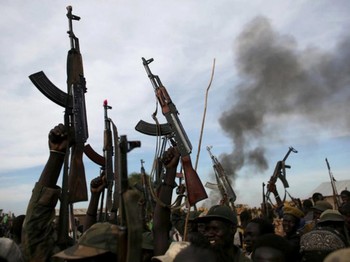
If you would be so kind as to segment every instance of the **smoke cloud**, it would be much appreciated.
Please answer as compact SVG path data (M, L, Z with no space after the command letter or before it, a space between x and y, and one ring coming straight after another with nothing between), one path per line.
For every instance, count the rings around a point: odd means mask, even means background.
M297 119L313 128L331 131L336 133L349 131L350 119L347 115L347 106L350 96L350 40L349 36L339 41L333 51L323 52L315 47L309 47L304 50L299 50L296 41L292 36L280 34L273 29L269 21L263 17L258 17L248 23L235 42L236 65L238 74L241 82L235 87L234 92L230 98L231 107L220 116L219 123L227 135L232 139L233 149L232 153L220 155L220 160L227 173L233 181L237 172L244 166L254 168L257 172L267 170L268 164L265 154L267 144L272 141L288 141L288 137L284 137L287 126L289 131L293 132L293 122Z

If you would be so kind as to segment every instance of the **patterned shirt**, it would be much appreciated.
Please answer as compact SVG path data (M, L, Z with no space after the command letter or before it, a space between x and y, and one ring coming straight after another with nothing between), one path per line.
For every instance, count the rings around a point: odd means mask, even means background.
M61 190L59 187L53 188L48 188L36 183L28 206L26 216L23 224L22 235L22 245L24 256L26 261L34 261L38 262L45 261L51 261L51 256L58 251L56 245L56 235L54 227L55 209Z

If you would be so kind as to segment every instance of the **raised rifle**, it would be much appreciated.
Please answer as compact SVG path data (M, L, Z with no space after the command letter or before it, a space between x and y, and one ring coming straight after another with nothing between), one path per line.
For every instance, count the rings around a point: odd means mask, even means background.
M33 83L44 95L57 104L65 108L65 125L70 129L74 129L74 144L72 150L72 154L70 166L69 181L69 202L72 203L88 200L84 165L82 159L84 149L84 145L88 138L88 130L85 100L85 94L87 90L85 78L83 72L83 68L82 57L80 51L79 40L73 32L72 21L75 20L79 21L80 17L72 14L72 6L67 6L67 16L69 23L69 31L67 32L69 36L71 49L68 51L67 62L67 93L63 92L50 81L44 73L43 71L38 72L29 76L30 79Z
M108 116L108 109L112 109L112 107L108 105L108 101L104 100L103 104L104 110L104 135L103 156L99 154L89 145L85 145L84 152L89 159L100 166L102 170L106 177L107 183L107 194L105 206L103 203L104 195L104 191L102 192L100 212L100 221L109 221L109 216L112 212L116 214L118 207L118 191L117 187L118 181L118 157L118 134L117 129L115 125L112 120ZM104 219L102 216L104 205L105 207L105 212ZM115 166L113 168L113 161ZM114 193L113 190L113 184L114 186ZM113 160L114 155L114 162Z
M129 262L140 261L141 259L142 226L142 222L139 216L138 203L139 198L137 193L129 188L127 162L127 153L133 149L141 146L140 141L128 141L126 136L122 135L120 138L119 147L120 156L119 161L119 200L119 219L118 223L119 227L119 236L117 249L118 261L123 262L127 261Z
M288 151L285 156L281 161L278 161L276 165L272 176L271 176L269 181L267 185L267 190L265 195L266 199L266 200L270 200L270 195L272 187L273 188L275 188L277 180L277 178L281 180L285 189L289 187L288 180L287 182L286 175L286 168L291 168L291 166L290 165L286 165L285 162L291 152L295 153L299 152L292 147L289 147ZM285 194L283 202L284 202L286 195L287 194ZM277 203L280 204L282 203Z
M153 60L153 58L147 60L142 57L143 64L147 74L151 82L155 92L155 94L162 109L162 112L167 121L168 125L153 125L141 120L135 128L142 133L150 135L167 135L173 137L176 143L176 145L180 153L182 165L184 172L188 201L191 207L198 202L208 197L206 192L197 173L193 168L190 156L192 150L192 146L178 116L178 111L175 105L172 101L166 89L163 85L159 77L151 72L149 65Z
M269 216L269 212L267 206L265 194L265 184L263 181L262 186L262 201L263 199L262 213L266 219Z
M141 174L142 190L144 198L145 204L145 205L144 212L145 210L144 219L147 224L148 223L150 219L149 218L149 211L152 215L154 210L153 206L154 204L149 188L151 185L149 184L149 180L145 171L145 169L143 165L145 163L144 160L141 159Z
M335 182L337 180L335 180L328 161L326 157L325 159L327 166L329 174L331 184L333 195L334 206L337 211L338 209L341 205Z
M88 199L84 165L83 164L83 157L84 145L88 138L88 129L85 102L86 84L83 72L83 66L81 52L80 54L79 39L74 35L72 24L73 20L80 20L80 17L72 14L72 6L67 6L67 16L69 24L69 29L68 33L70 40L70 48L67 58L67 93L63 92L50 81L46 76L43 71L38 72L29 76L34 85L47 97L52 101L65 108L64 122L69 130L74 129L74 138L69 131L69 140L74 142L72 148L67 148L64 167L62 183L62 191L59 228L60 230L58 238L58 242L63 246L67 245L68 235L68 203L73 203L81 201L85 201ZM69 166L69 150L71 150L70 167Z
M232 209L236 209L234 203L236 199L236 195L233 189L225 171L219 160L211 153L211 150L212 146L207 146L207 150L212 160L213 166L218 187L221 193L222 197L224 201L228 201L229 204Z
M100 177L104 175L105 173L105 166L106 162L104 156L103 156L99 154L92 148L90 144L86 144L84 147L84 152L87 157L93 162L99 166L100 166ZM100 212L98 216L98 220L96 221L102 222L105 220L106 216L105 217L103 213L104 201L104 191L103 189L101 196L100 208Z
M148 175L147 175L143 164L145 163L144 160L140 159L141 165L140 173L141 177L141 181L139 184L139 182L134 184L134 187L142 193L143 197L143 201L141 205L142 207L141 212L141 216L143 220L143 224L145 228L149 227L148 223L150 222L150 214L153 214L155 202L153 201L152 194L151 190L154 190L150 187L153 187L153 182L151 185L150 183Z
M114 180L113 167L113 158L112 160L113 155L112 134L111 125L111 121L108 116L108 109L112 109L112 107L108 105L108 103L106 99L103 104L104 110L104 120L105 124L104 133L104 145L103 150L105 161L105 171L107 183L107 187L106 208L106 216L111 213L112 205L112 197Z

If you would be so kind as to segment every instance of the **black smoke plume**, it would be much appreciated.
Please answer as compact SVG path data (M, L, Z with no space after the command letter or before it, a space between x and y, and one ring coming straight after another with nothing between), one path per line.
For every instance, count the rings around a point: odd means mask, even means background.
M236 66L240 81L230 96L231 107L220 116L219 123L227 135L233 140L233 152L221 155L220 160L233 181L238 170L245 166L253 168L258 173L268 169L268 163L265 154L268 143L286 143L286 148L291 145L285 132L299 132L294 123L298 120L317 132L326 130L339 134L349 131L350 118L348 114L348 103L350 96L350 40L349 36L338 41L334 39L329 40L337 43L333 51L325 52L315 47L309 47L304 50L299 50L296 41L292 36L280 34L273 29L269 21L263 17L257 17L249 23L239 35L235 44Z

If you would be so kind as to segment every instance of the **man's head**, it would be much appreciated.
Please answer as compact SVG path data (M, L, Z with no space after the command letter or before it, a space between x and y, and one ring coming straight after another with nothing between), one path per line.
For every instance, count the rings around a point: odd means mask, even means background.
M257 238L253 251L252 258L253 261L258 262L262 261L267 262L284 262L293 261L291 244L286 239L281 236L274 234L266 234Z
M233 245L233 241L237 228L237 217L235 213L231 208L225 205L216 205L211 207L206 215L202 217L199 217L195 220L199 223L204 223L205 225L204 234L207 238L213 247L229 247Z
M252 215L250 211L246 209L242 211L239 216L240 218L241 225L244 229L246 227L248 223L252 220Z
M199 216L201 212L197 211L190 211L190 213L188 214L186 214L186 216L188 215L187 232L190 233L190 232L194 232L198 231L197 224L195 221L198 216Z
M346 203L350 201L350 191L346 190L342 190L344 191L341 191L340 196L342 200L343 203Z
M327 201L325 200L320 200L312 207L313 213L313 220L318 221L319 218L322 212L329 209L333 209L332 205Z
M174 260L174 262L202 262L204 261L209 262L213 262L217 261L215 253L210 249L199 246L197 246L192 244L180 251L176 256Z
M327 255L336 250L346 247L346 241L344 236L336 230L330 227L322 228L318 227L302 235L300 241L300 251L302 255L304 261L324 261L324 259Z
M116 261L117 247L117 241L118 237L119 229L116 225L113 225L107 222L102 223L97 223L91 226L79 239L77 244L58 253L53 256L61 258L68 260L74 260L81 259L82 261L87 260L87 262L89 258L96 258L100 256L105 258L108 257L113 257ZM93 261L99 261L97 258ZM108 261L107 259L102 261Z
M302 204L303 206L304 213L306 210L306 212L310 210L313 205L312 201L309 199L305 199Z
M335 210L325 210L321 215L319 220L316 227L323 228L333 229L338 232L345 237L347 236L346 229L345 218L339 211Z
M262 235L272 233L274 233L274 228L273 224L262 218L254 218L249 222L244 231L244 238L245 248L247 252L252 252L256 239Z
M345 220L345 224L349 231L350 229L350 203L348 203L350 202L346 203L339 208L339 212L343 215Z
M283 219L282 224L284 232L288 235L291 234L295 233L299 227L300 221L300 220L304 215L304 213L299 209L295 207L287 206L285 206L283 212Z
M319 200L324 200L324 198L322 194L318 192L316 192L312 195L312 199L315 206L316 202L321 201Z

